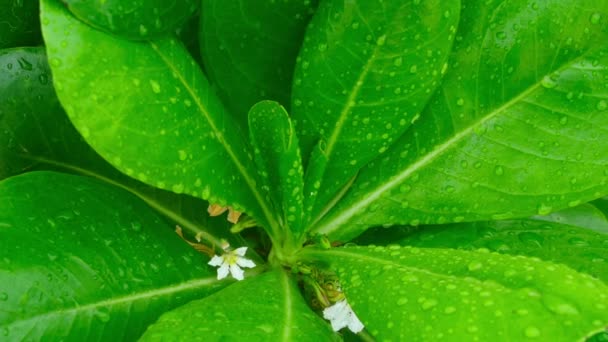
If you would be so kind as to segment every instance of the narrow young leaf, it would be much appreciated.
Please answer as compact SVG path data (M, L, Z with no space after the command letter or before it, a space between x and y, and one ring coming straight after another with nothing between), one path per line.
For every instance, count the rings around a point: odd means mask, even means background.
M276 226L276 221L258 189L250 149L238 127L225 112L198 66L179 42L171 38L145 42L136 42L118 39L79 22L57 0L42 0L43 30L57 94L71 120L85 139L99 154L124 173L156 187L207 199L214 204L229 205L239 211L245 211L266 228Z
M253 106L249 113L249 125L251 142L255 150L255 156L262 178L265 182L276 209L282 213L282 223L296 234L302 230L303 206L303 170L298 141L294 128L285 109L278 102L268 101L262 101Z
M157 189L122 174L104 160L84 142L80 134L75 130L56 97L44 47L0 50L0 65L11 65L16 66L6 72L0 73L0 107L2 111L0 122L3 132L0 137L0 179L19 174L27 170L57 170L89 176L129 191L140 198L172 222L195 234L200 234L206 241L220 246L222 238L238 245L235 234L226 235L227 227L225 218L210 219L206 213L207 203L201 199Z
M321 178L306 179L306 183L322 182L322 189L319 193L315 213L319 212L354 175L359 168L386 150L417 118L435 89L447 67L446 63L458 23L461 1L413 1L382 1L378 0L358 1L329 0L321 2L307 30L296 68L292 98L292 110L303 146L303 155L308 156L314 144L321 140L326 143L324 150L329 162Z
M196 252L184 242L141 201L127 192L89 178L50 172L33 172L0 181L0 240L2 244L0 251L0 330L3 340L18 341L50 338L65 340L134 340L165 311L216 291L227 283L217 281L214 269L205 264L209 259Z
M591 0L551 0L485 1L471 1L463 10L461 30L451 61L452 68L419 121L386 154L361 171L351 191L316 229L320 233L330 234L333 238L347 240L370 226L390 224L429 224L524 217L536 214L545 214L570 206L575 206L608 193L608 143L608 90L605 86L608 75L608 48L605 43L608 38L608 3Z
M431 248L452 248L470 250L476 250L482 248L505 254L520 255L534 257L551 262L564 264L578 271L587 273L596 277L608 284L608 235L592 231L584 227L527 219L522 220L512 220L457 224L434 226L426 226L422 229L394 242L401 245Z
M102 30L131 39L143 40L158 37L164 34L171 33L190 18L199 7L201 1L195 0L184 0L167 2L163 0L143 0L127 2L120 0L91 1L87 0L63 0L74 15L85 23Z
M336 341L340 339L322 319L311 311L300 294L296 284L282 270L276 270L237 283L211 296L187 304L163 315L158 322L148 328L140 341L162 341L180 336L180 340L197 340L202 338L206 341L242 340L247 341Z
M288 108L290 100L292 78L296 59L303 37L305 28L317 4L318 0L260 1L238 0L234 1L216 0L205 0L202 4L199 39L205 68L210 80L217 88L218 94L233 115L246 126L248 112L251 106L262 100L274 100Z
M492 253L441 249L426 249L394 246L390 247L348 247L319 251L308 251L305 255L329 264L337 273L349 303L368 330L379 340L432 340L443 339L457 341L518 341L536 338L545 341L579 341L590 335L603 329L608 323L608 286L591 276L576 272L567 267L530 258Z

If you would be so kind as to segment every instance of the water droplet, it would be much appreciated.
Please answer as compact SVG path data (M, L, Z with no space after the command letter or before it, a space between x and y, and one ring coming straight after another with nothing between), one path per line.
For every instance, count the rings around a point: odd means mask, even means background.
M39 75L39 80L41 84L46 85L48 82L48 75L46 74L43 74Z
M413 74L417 73L417 65L412 65L414 66L411 66L409 70L411 74Z
M540 215L547 215L551 213L553 209L552 207L544 204L540 204L537 209L537 213Z
M5 292L0 292L0 301L6 301L8 298L8 294Z
M469 263L467 267L469 271L475 271L480 269L484 266L483 265L481 262L477 261L472 261L474 262Z
M137 222L132 222L131 225L132 230L136 232L142 231L141 230L142 227L141 223Z
M568 118L569 117L565 116L561 118L560 117L559 123L562 125L566 125L568 122Z
M421 304L422 309L424 310L428 310L432 308L438 304L437 300L433 299L426 299L428 300L424 300Z
M542 247L542 244L544 240L542 236L536 233L532 232L522 232L518 234L518 239L523 243L537 247Z
M588 246L589 244L587 241L581 238L575 237L571 238L568 241L569 244L575 246L582 246L580 247Z
M458 98L456 104L459 106L463 106L465 102L463 98Z
M397 301L397 305L400 306L402 306L408 303L408 299L404 297L402 298L401 298Z
M529 326L525 329L524 333L526 337L531 338L535 338L540 336L540 331L537 327L533 326Z
M377 45L380 46L384 45L386 41L386 35L383 35L379 37L377 41Z
M402 65L403 61L402 57L398 57L396 59L395 57L393 64L395 65L393 66L400 67Z
M494 170L495 174L499 176L504 174L504 170L502 166L496 166Z
M496 38L501 39L499 40L504 40L506 37L506 33L504 31L500 31L496 33Z
M98 308L93 314L95 318L99 320L103 323L107 323L110 319L110 315L107 308Z
M318 46L318 50L322 52L327 50L327 44L321 44Z
M60 59L56 58L51 58L50 61L51 65L55 67L57 67L61 66L62 63Z
M149 82L153 92L157 94L160 93L161 90L160 85L157 81L153 80L150 80Z
M18 62L21 68L21 69L29 71L31 71L33 68L32 64L23 57L22 57L18 59Z
M184 190L184 185L181 183L180 183L172 186L172 191L178 194L182 193Z
M144 25L140 25L139 27L139 31L140 35L145 36L147 33L147 29Z
M600 100L597 104L596 108L601 111L606 110L608 107L608 102L607 102L604 100Z
M455 312L456 310L456 308L452 306L449 306L445 308L444 311L445 314L451 314Z
M601 17L600 13L593 13L590 17L590 23L596 25L594 24L598 24L600 21Z
M546 76L542 79L541 84L542 86L548 89L551 89L556 87L557 83L549 76Z
M187 152L183 150L180 150L178 151L179 159L182 161L186 160L187 156Z
M406 193L410 191L411 190L411 186L407 184L402 184L404 185L401 185L399 189L401 193Z

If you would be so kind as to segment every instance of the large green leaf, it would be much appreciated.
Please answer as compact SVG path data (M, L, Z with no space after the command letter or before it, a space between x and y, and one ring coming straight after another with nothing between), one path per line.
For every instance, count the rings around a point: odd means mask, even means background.
M172 38L146 42L135 42L118 39L81 23L55 0L42 0L43 31L58 97L74 125L93 148L114 166L123 172L153 186L206 199L215 204L230 205L255 217L262 226L276 226L276 221L262 195L256 187L256 176L250 151L245 139L234 122L230 120L220 102L213 94L202 72L181 44Z
M446 339L452 341L520 341L530 339L549 341L577 341L603 329L608 323L608 286L591 276L576 272L567 267L530 258L492 253L441 249L426 249L394 246L390 247L350 247L319 251L308 251L304 256L326 262L337 272L349 303L369 331L380 340L426 341Z
M58 101L52 85L51 74L43 47L0 50L0 65L15 65L9 72L0 73L0 143L0 179L15 175L27 170L54 169L93 177L116 186L121 187L138 196L150 206L165 216L174 224L178 224L194 235L199 234L206 240L220 247L222 237L236 245L243 245L242 241L235 236L226 234L228 229L225 218L212 219L208 217L206 210L208 203L200 199L154 188L124 175L106 162L86 144L70 122Z
M211 82L217 87L218 94L231 112L246 126L247 114L251 106L262 100L276 100L286 107L290 104L291 82L296 59L303 37L305 28L316 6L317 0L258 1L242 0L229 1L221 0L205 0L202 5L199 39L204 65Z
M0 330L3 334L2 339L12 341L57 339L74 340L134 340L165 311L215 291L226 283L216 281L215 270L206 265L208 259L195 251L172 232L143 202L127 192L89 178L50 172L33 172L3 180L0 184L0 240L2 244L0 251Z
M608 77L608 2L591 0L541 0L493 1L478 0L469 2L463 11L459 35L451 61L452 68L419 121L399 140L385 157L377 159L362 171L352 189L316 229L339 239L347 239L358 234L369 226L394 223L413 225L523 217L537 213L542 214L579 204L608 193L608 89L605 85Z
M447 67L446 63L458 23L460 4L458 0L448 1L434 0L421 2L417 0L393 1L372 0L360 1L327 0L321 2L307 30L295 71L292 101L292 110L303 146L303 153L306 157L319 139L324 141L323 152L328 160L325 172L309 174L315 178L306 179L306 183L322 182L322 191L318 193L317 208L323 207L356 172L363 165L386 150L416 119L437 86Z
M283 271L276 270L246 280L233 285L211 296L190 303L165 314L154 325L150 326L142 337L141 341L158 341L171 340L188 341L204 339L206 341L328 341L340 340L328 324L311 311L300 294L295 282Z
M42 40L40 29L40 22L38 14L39 10L39 1L9 0L0 0L0 8L3 8L0 12L0 49L12 47L25 46L30 46L39 44ZM0 69L8 68L10 71L11 67L4 65L0 65Z
M173 31L186 21L199 8L200 0L182 0L169 2L162 0L103 0L99 1L81 0L63 0L74 15L84 22L97 28L132 39L150 39Z
M249 113L249 122L251 141L254 147L259 170L276 207L282 214L282 224L294 232L301 232L303 213L303 170L298 141L294 128L285 109L278 102L268 101L262 101L252 107Z
M434 226L427 226L399 240L392 241L398 244L429 248L453 248L471 250L482 248L501 253L536 257L545 260L564 264L578 271L590 274L602 280L608 284L608 235L592 231L584 227L526 219L524 220L514 220L468 223Z

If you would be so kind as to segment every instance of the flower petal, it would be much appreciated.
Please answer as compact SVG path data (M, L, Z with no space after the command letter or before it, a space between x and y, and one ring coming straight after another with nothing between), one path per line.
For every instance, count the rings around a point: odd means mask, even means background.
M214 255L212 259L208 262L208 265L215 266L217 267L218 266L222 265L223 261L224 263L224 258L216 255Z
M229 267L228 264L224 263L218 268L217 273L217 279L220 280L224 278L228 275L229 271Z
M352 315L350 315L350 321L348 324L348 328L354 333L358 333L364 329L364 325L363 324L356 315L353 311L351 311Z
M244 279L244 271L237 265L230 265L230 272L233 277L239 281Z
M235 263L241 267L252 268L254 268L256 265L252 260L241 257L238 257Z
M248 248L249 247L240 247L235 250L234 251L235 254L242 257L243 256L244 256Z

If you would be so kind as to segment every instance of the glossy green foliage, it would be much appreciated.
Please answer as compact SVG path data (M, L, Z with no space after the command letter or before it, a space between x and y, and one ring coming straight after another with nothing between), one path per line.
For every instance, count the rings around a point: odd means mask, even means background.
M302 231L303 207L303 170L298 141L294 128L285 109L278 102L262 101L252 107L249 113L249 123L251 139L259 172L275 205L275 210L282 213L281 220L284 226L292 230L288 235L297 234Z
M300 48L305 28L316 6L317 0L263 0L259 1L241 0L230 1L220 0L207 0L202 2L202 6L199 38L204 65L211 81L217 87L218 93L231 113L246 126L248 109L260 100L275 100L285 107L289 106L292 77L297 54Z
M560 224L580 227L608 235L608 220L604 213L594 205L589 203L586 203L576 207L569 208L546 215L538 215L531 217L532 219L552 222Z
M164 34L171 33L185 22L199 8L200 0L181 0L177 1L151 0L102 0L98 1L84 0L62 0L73 14L85 23L108 32L131 39L142 40L159 37Z
M608 38L608 2L591 0L556 0L482 1L470 1L463 9L458 36L450 62L451 66L440 88L416 124L381 158L369 164L343 200L316 229L337 239L347 239L360 233L367 226L396 223L413 225L512 218L547 213L603 196L608 190L607 156L608 98L608 48L605 43Z
M190 303L163 315L158 322L151 326L142 337L141 341L160 341L171 340L190 341L194 340L223 341L335 341L339 339L326 323L309 309L292 279L283 270L276 270L233 285L211 296Z
M318 140L323 140L322 152L328 160L327 166L320 178L306 179L308 183L322 182L323 190L318 194L317 207L323 207L350 178L354 176L359 168L386 150L417 118L437 86L447 67L446 63L458 23L460 1L384 1L374 0L357 2L351 1L334 0L322 2L309 26L301 49L295 74L292 98L292 110L306 157Z
M33 46L39 44L42 40L40 29L40 23L38 14L39 10L39 2L30 0L0 0L0 49L12 47L29 46Z
M159 188L203 198L215 203L230 205L253 216L266 227L276 225L275 219L257 188L253 163L246 140L239 131L237 125L226 116L222 105L214 95L200 69L179 42L169 38L140 43L115 38L81 23L55 0L43 0L42 5L43 31L58 97L74 125L93 148L114 166L128 175Z
M593 206L594 206L600 210L607 218L608 216L608 197L601 197L603 198L598 198L598 199L591 202Z
M329 264L338 274L349 303L370 333L380 340L432 341L444 339L452 341L519 341L532 340L555 341L579 341L608 325L608 286L586 274L576 272L564 266L518 256L510 256L486 252L461 251L446 249L428 249L394 246L390 247L359 247L337 248L326 251L309 251L307 255Z
M202 234L202 238L219 246L221 237L236 243L240 240L235 236L225 236L227 228L224 217L217 220L210 219L204 213L208 204L202 200L154 188L124 175L105 161L85 143L83 139L70 122L56 97L52 82L52 77L43 47L0 50L0 67L6 71L0 73L0 158L0 179L31 170L52 169L94 177L104 182L123 188L136 195L172 222L195 234Z
M403 245L431 248L452 248L470 250L483 249L506 254L530 256L557 263L562 263L578 271L590 274L602 280L608 284L608 234L597 233L586 228L573 225L561 224L527 219L525 220L514 220L468 223L434 226L427 226L404 238L391 242Z
M205 265L206 259L187 245L142 202L127 192L88 178L49 172L34 172L0 181L0 240L2 244L0 251L0 330L3 340L17 341L48 339L84 340L135 339L165 311L215 291L224 284L216 280L215 271Z

